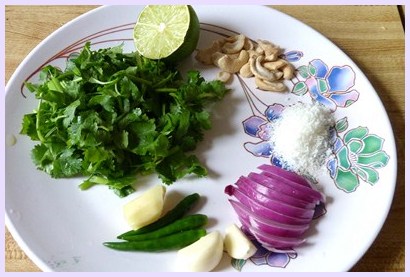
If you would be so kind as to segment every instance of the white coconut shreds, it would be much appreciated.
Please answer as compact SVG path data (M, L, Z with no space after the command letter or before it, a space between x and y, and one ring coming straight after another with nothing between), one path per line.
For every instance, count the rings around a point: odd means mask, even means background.
M317 176L325 162L327 157L331 154L329 130L335 123L332 113L325 107L320 104L313 104L297 103L284 109L280 118L272 122L272 126L271 141L273 145L273 154L283 162L286 168L302 175L309 175L313 177Z

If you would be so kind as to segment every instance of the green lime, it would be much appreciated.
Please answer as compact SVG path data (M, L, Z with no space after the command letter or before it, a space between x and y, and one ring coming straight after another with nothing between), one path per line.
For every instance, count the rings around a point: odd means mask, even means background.
M143 56L152 59L165 59L171 62L178 62L189 56L196 48L199 38L200 27L198 18L193 8L189 5L147 5L141 12L135 25L134 30L134 41L137 51Z

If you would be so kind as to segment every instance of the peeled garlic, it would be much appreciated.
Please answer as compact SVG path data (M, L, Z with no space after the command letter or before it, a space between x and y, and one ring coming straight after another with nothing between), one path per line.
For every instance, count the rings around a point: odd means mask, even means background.
M226 232L224 240L224 247L226 251L232 258L239 259L246 259L250 257L256 253L257 249L254 245L242 231L234 224L233 224L226 228L225 232Z
M222 236L218 231L214 231L201 238L197 241L190 245L184 248L179 250L177 254L176 267L176 271L183 272L209 272L217 266L221 260L223 255L223 240Z
M123 211L125 218L132 229L138 229L151 223L159 219L161 215L163 210L165 194L166 190L163 185L156 185L146 191L141 195L133 200L124 205Z

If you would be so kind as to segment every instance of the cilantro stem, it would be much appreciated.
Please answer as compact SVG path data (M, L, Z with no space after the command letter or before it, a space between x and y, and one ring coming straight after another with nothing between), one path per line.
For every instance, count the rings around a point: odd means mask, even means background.
M67 78L68 77L74 76L74 73L71 71L67 71L63 73L56 77L58 80L62 80Z
M101 84L99 85L104 85L113 84L117 82L118 80L116 79L109 81L104 82L97 79L93 77L92 77L88 80L92 83Z
M142 78L138 77L128 74L126 76L131 80L136 83L142 83L147 85L152 86L152 82Z
M162 92L173 93L178 91L178 89L174 88L158 88L154 90L157 92Z
M111 130L106 127L101 125L99 125L98 128L101 129L102 129L108 132Z
M40 141L40 142L44 143L45 141L44 137L43 136L40 131L40 115L41 115L40 113L41 109L42 99L40 99L37 110L36 117L36 127L37 135Z
M171 73L172 74L168 74L168 76L159 82L155 85L154 84L154 88L162 87L165 84L174 76L175 76L175 75Z
M54 127L50 129L45 136L46 137L48 137L57 130L57 127Z
M97 176L91 176L89 179L90 182L101 184L106 184L110 181L108 179L103 177Z

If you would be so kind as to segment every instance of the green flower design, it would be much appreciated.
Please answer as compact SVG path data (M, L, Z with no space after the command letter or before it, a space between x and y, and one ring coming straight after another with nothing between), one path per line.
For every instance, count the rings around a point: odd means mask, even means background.
M360 179L367 183L373 185L377 183L379 179L379 174L376 169L386 166L389 160L389 157L386 152L382 150L383 148L384 139L374 134L369 134L368 127L359 127L349 130L342 138L337 134L347 129L347 120L345 118L337 122L333 138L333 151L335 155L328 163L328 168L333 179L337 187L347 192L354 192L359 185Z

